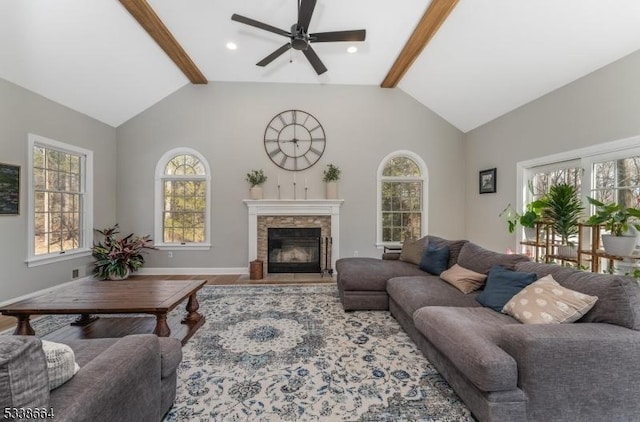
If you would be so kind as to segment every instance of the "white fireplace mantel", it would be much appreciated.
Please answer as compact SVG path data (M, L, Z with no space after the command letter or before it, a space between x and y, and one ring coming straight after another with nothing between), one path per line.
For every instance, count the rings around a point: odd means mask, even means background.
M343 199L327 200L323 199L301 200L273 200L269 199L255 200L243 200L248 209L248 226L249 262L257 259L258 253L258 216L289 216L293 215L302 216L306 215L321 216L330 216L331 220L332 256L332 268L335 269L335 262L339 256L340 234L339 225L340 207L344 201Z

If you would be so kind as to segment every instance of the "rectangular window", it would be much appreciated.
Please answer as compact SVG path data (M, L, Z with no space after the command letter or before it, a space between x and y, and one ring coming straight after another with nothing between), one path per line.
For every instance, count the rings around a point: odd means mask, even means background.
M383 181L382 186L382 242L400 242L406 239L416 239L421 236L422 202L422 181Z
M29 265L52 262L67 256L83 252L87 254L90 248L92 219L86 214L92 207L86 203L90 197L87 191L87 175L91 162L91 152L34 135L30 135L29 208L30 217L29 232Z
M171 243L204 242L205 238L206 185L206 180L164 180L164 187L163 234L163 243Z
M531 169L532 176L529 180L529 195L533 195L533 198L528 198L528 201L538 198L549 192L549 187L560 184L568 184L576 187L578 191L580 191L582 180L582 170L577 162L578 166L569 164L569 167L550 169Z
M640 206L640 156L629 157L602 161L593 163L592 168L592 186L590 192L590 196L604 203L616 203L625 208Z

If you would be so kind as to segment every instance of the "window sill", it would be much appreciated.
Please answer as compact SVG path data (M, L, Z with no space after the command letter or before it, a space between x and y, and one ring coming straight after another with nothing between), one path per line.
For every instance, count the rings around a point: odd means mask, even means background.
M53 263L60 262L83 257L91 256L91 250L87 249L78 249L78 250L63 252L65 253L54 254L50 254L43 256L31 257L26 260L27 266L30 268Z
M211 249L211 244L205 243L187 243L183 244L158 244L154 245L156 249L163 250L187 250L196 251L201 250L203 251Z

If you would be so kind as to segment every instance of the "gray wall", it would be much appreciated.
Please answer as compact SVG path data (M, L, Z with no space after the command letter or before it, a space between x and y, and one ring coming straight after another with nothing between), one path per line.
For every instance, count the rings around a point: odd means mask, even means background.
M194 148L205 156L212 168L212 249L208 251L177 251L170 260L166 252L154 251L147 257L147 267L210 268L235 268L247 266L247 210L241 199L248 199L248 186L244 179L248 170L262 168L268 177L265 187L265 198L277 198L276 179L281 176L282 198L293 198L292 173L278 168L268 159L263 146L263 136L266 125L275 114L288 109L301 109L314 115L323 125L328 140L325 154L315 166L297 174L299 199L305 177L309 183L309 198L324 198L322 172L327 163L334 163L344 170L339 185L340 195L345 201L341 211L341 255L350 256L357 250L360 256L380 256L381 251L375 248L376 222L376 172L381 159L393 150L408 149L418 154L425 160L430 172L428 218L430 232L454 238L463 236L464 196L463 134L400 90L384 90L377 87L242 83L211 83L206 86L186 86L121 126L117 130L118 220L124 231L134 230L139 234L153 233L153 206L154 172L157 161L166 151L179 146Z
M95 158L95 198L94 207L95 211L94 222L99 226L111 224L115 219L115 197L116 175L114 171L115 151L115 129L8 82L0 79L0 162L21 166L20 201L20 216L0 216L0 301L26 294L71 280L72 269L80 269L80 277L91 273L90 258L80 258L58 263L28 268L25 262L27 255L27 134L31 133L92 150Z
M615 140L626 138L640 134L640 52L636 52L622 59L536 100L466 134L465 156L467 165L465 215L466 234L469 239L495 250L503 250L515 247L515 235L509 235L504 221L498 218L498 214L509 203L516 204L516 163L522 161ZM478 194L478 170L498 167L498 192L494 194Z

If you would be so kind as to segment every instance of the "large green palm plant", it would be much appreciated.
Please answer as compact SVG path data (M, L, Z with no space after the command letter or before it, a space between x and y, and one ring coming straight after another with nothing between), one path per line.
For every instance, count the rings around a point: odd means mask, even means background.
M558 184L551 187L547 196L547 203L543 213L544 217L551 221L554 232L560 236L563 245L569 245L569 238L578 233L578 224L584 208L578 194L577 187L567 184Z

